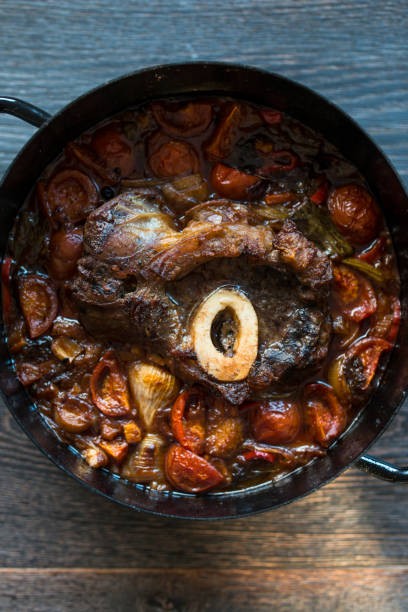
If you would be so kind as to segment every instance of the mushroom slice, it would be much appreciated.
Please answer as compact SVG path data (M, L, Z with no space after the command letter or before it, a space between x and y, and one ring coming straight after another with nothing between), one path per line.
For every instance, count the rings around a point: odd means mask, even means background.
M141 362L136 362L129 367L129 381L132 394L135 400L145 427L149 430L153 422L158 409L168 407L175 399L180 389L180 385L176 378L165 369L152 364Z
M242 380L246 378L257 355L258 347L258 319L252 304L244 293L236 289L230 289L223 287L210 294L198 307L191 322L190 333L194 349L200 366L210 375L220 381L229 382Z

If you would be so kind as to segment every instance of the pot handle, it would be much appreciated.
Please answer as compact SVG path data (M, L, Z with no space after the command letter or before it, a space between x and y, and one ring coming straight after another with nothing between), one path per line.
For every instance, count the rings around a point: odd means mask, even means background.
M0 113L6 113L17 117L36 127L39 127L45 123L51 116L49 113L27 102L16 98L0 97Z
M369 474L386 481L393 482L408 483L408 467L399 467L369 455L364 455L359 458L355 464L357 468Z

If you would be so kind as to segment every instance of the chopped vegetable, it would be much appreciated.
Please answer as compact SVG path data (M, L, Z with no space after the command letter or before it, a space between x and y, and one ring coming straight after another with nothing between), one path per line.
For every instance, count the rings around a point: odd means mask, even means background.
M267 124L272 125L279 123L282 121L282 113L276 110L268 109L262 109L261 108L260 113L262 117Z
M386 245L386 238L383 236L381 236L370 245L368 249L365 250L357 256L359 259L369 264L374 264L378 261L382 254Z
M275 173L279 171L289 172L297 165L298 161L297 156L290 151L280 150L282 151L272 151L267 154L267 162L261 167L257 170L257 175L268 178Z
M340 355L332 364L329 370L328 379L340 401L345 402L350 402L361 399L361 393L368 389L376 371L381 354L385 351L391 350L392 344L384 339L373 337L364 337L351 345L345 354Z
M93 136L91 142L91 147L102 161L106 167L115 171L120 170L121 176L129 176L135 168L135 158L132 144L127 140L123 133L120 132L118 128L111 124L96 131Z
M58 425L68 432L73 433L80 433L85 431L93 425L95 421L95 412L93 407L88 403L76 397L72 396L65 401L63 405L57 405L54 414L54 419Z
M209 192L207 184L200 174L194 174L179 178L178 178L171 182L163 185L161 190L167 202L179 213L183 213L199 202L203 202L208 198Z
M156 176L163 177L171 177L180 175L196 173L199 169L199 161L196 153L192 146L186 143L178 141L170 141L161 145L159 149L152 154L149 159L149 164L152 171Z
M178 394L180 387L179 381L169 372L163 368L152 364L141 362L136 362L129 367L129 381L132 395L137 405L138 410L143 423L146 429L150 429L156 417L158 410L171 406Z
M189 102L182 105L178 104L174 105L170 104L153 103L152 108L153 114L157 122L166 133L171 136L185 138L199 135L207 129L212 119L212 109L210 104L202 102Z
M171 425L173 434L176 439L182 446L191 451L200 454L204 452L206 428L206 410L203 397L200 391L194 389L188 390L181 393L176 400L172 408L171 417Z
M315 441L325 447L327 446L343 432L347 422L347 413L336 397L332 388L328 385L324 383L314 383L306 386L304 392L304 403L305 419L307 426L311 432Z
M291 192L285 192L281 193L270 193L265 195L264 199L266 204L273 206L279 204L290 202L297 200L300 197L296 194Z
M101 449L93 446L88 446L90 447L84 449L81 453L83 457L90 467L95 468L100 468L106 466L108 462L108 457L106 453Z
M338 230L346 236L356 244L363 244L373 239L378 231L380 220L380 213L376 202L371 194L358 184L349 184L337 188L330 194L328 202L328 208L332 219Z
M51 351L58 359L63 360L68 360L71 364L77 356L81 354L85 350L80 343L73 339L67 336L61 336L54 339L51 345Z
M400 323L401 315L401 310L400 301L397 297L387 294L380 290L378 293L378 304L377 311L374 316L371 328L370 335L381 338L383 338L392 343L395 342Z
M219 398L214 398L211 406L208 411L207 420L206 441L205 450L208 455L226 458L237 452L244 439L244 423L236 407Z
M128 444L134 444L140 442L141 438L141 431L138 425L133 421L123 424L123 431L125 439Z
M167 478L176 488L189 493L200 493L208 490L222 483L224 479L221 473L210 463L203 458L177 444L170 447L166 456L165 467Z
M325 211L319 208L311 202L305 202L302 206L298 207L290 217L295 223L301 232L305 234L308 238L320 245L324 251L329 257L336 258L338 257L343 258L352 254L353 249L339 233L334 225Z
M48 267L50 275L57 280L65 280L71 278L75 273L77 266L77 262L82 253L83 231L82 226L70 229L60 229L54 233L51 237L49 248L50 253Z
M19 295L20 303L24 318L31 338L36 338L40 336L50 329L57 315L58 307L58 302L56 292L53 285L49 279L43 276L31 274L29 275L24 275L19 278Z
M226 113L219 122L209 142L204 146L204 150L209 159L214 161L226 158L231 152L235 143L237 132L242 116L242 111L239 104L234 104L229 107Z
M52 360L47 360L39 363L23 362L16 362L16 370L17 376L21 383L25 386L29 386L35 382L39 380L45 376L52 373L55 369L55 362Z
M366 278L342 264L333 268L333 297L337 307L341 314L353 321L360 322L375 312L377 308L377 301L375 292L370 282Z
M314 203L319 205L323 204L326 200L328 195L328 183L325 181L323 181L319 188L309 197L310 201Z
M343 263L356 269L363 273L377 283L381 285L385 283L387 279L387 275L380 269L376 268L372 265L356 257L357 258L347 258L343 260Z
M107 350L93 371L90 383L90 388L93 402L102 413L110 417L118 417L128 415L130 408L130 404L126 378L124 376L121 371L113 350Z
M107 185L115 185L119 180L119 175L116 171L116 169L108 168L100 157L90 148L83 145L70 143L66 148L66 152L71 155L101 178Z
M258 450L251 450L253 451L248 451L244 453L239 458L244 462L255 460L259 460L259 459L267 461L271 463L275 463L276 459L276 454L264 451Z
M99 445L107 454L107 455L117 463L121 463L124 459L127 453L128 445L126 441L122 440L118 440L108 441L102 440Z
M263 442L271 444L282 444L292 441L298 433L301 425L301 419L298 405L294 401L288 400L271 400L264 402L260 402L253 404L250 415L250 420L254 437L259 442Z
M63 225L77 223L86 218L89 213L94 209L97 203L98 199L97 191L95 186L87 175L77 170L64 170L55 175L51 180L46 190L43 194L43 206L46 214L56 221Z
M121 468L121 476L129 480L136 482L148 483L160 479L162 473L161 452L164 442L162 438L155 434L147 434L134 450L129 452Z
M259 182L259 178L224 165L219 163L214 165L211 175L211 182L215 191L221 196L235 200L246 199L248 195L248 189L255 184Z

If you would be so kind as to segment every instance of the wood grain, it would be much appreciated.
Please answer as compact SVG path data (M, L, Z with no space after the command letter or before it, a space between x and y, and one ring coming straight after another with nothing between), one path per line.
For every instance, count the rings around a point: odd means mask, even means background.
M376 610L399 612L406 610L403 600L408 596L408 570L400 568L396 569L374 570L315 570L311 576L310 569L260 572L248 570L166 570L70 571L56 569L47 572L31 570L0 572L0 609L16 612L43 612L59 610L89 612L110 612L115 609L121 612L171 611L254 612L277 610L284 612L318 610L322 612L370 612Z
M312 496L273 512L241 520L204 523L164 520L132 512L95 496L57 470L31 443L12 420L4 405L0 405L0 611L131 610L235 610L399 611L407 609L408 535L408 487L379 482L351 469ZM0 94L23 98L53 113L82 93L103 82L142 67L169 61L220 60L246 63L276 71L319 91L351 114L383 148L408 186L408 14L406 0L229 0L157 0L114 3L109 0L59 0L2 0L0 4ZM373 448L373 453L392 461L407 462L408 405ZM12 117L0 116L0 176L35 129Z

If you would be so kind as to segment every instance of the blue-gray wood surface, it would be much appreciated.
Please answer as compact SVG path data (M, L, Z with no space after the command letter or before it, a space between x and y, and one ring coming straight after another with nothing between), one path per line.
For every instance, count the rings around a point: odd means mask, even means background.
M20 431L4 407L0 405L0 611L131 610L223 610L408 611L408 486L378 482L352 469L310 497L282 509L252 518L207 524L165 520L134 513L91 494L57 470ZM161 0L117 2L110 0L0 0L0 94L20 97L53 112L83 92L107 80L139 68L163 62L210 59L242 62L279 72L319 91L351 114L386 152L407 186L408 182L408 3L403 0L279 0ZM401 463L408 462L408 406L372 450L379 456ZM0 115L0 176L34 129L13 118Z

